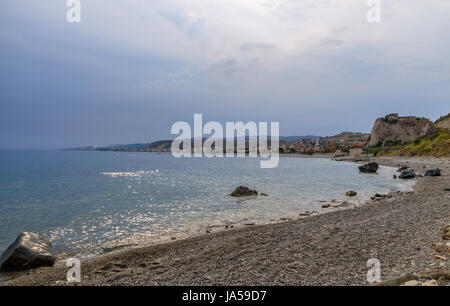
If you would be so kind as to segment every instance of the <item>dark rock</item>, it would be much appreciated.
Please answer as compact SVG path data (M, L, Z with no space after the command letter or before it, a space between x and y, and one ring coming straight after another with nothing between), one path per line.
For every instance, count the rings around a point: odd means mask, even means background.
M123 269L127 268L127 265L126 264L116 263L113 265L119 268Z
M247 187L243 186L240 186L236 188L230 195L234 197L252 196L254 196L258 195L258 192Z
M406 165L401 165L397 171L400 172L404 171L404 170L408 169L408 166Z
M360 172L367 173L375 173L377 170L379 166L378 163L374 162L370 162L370 163L359 166L359 168Z
M413 169L409 169L407 170L403 170L400 175L399 178L402 179L408 179L415 178L416 176L416 174L415 174Z
M20 234L17 238L0 257L0 271L19 271L45 266L53 266L56 259L51 243L46 240L37 234L29 232L25 232Z
M329 208L331 205L327 203L328 204L324 204L320 207L325 208Z
M425 172L425 176L441 176L441 172L440 169L436 168L437 169L429 169Z
M397 175L393 175L393 178L396 179L397 179Z
M347 193L346 191L346 196L352 197L357 195L357 192L353 191L348 191Z
M260 193L261 196L268 196L268 194L264 193Z

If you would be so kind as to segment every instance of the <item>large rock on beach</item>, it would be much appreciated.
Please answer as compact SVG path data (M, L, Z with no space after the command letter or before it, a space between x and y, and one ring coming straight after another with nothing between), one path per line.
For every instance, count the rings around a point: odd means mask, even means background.
M46 240L37 234L29 232L25 232L20 234L17 238L0 257L0 271L20 271L45 266L53 266L56 259L55 253L50 242Z
M258 195L258 192L247 187L243 186L240 186L236 188L230 195L234 197L252 196L254 196Z
M437 169L429 169L425 172L425 176L441 176L441 172L440 169L436 168Z
M375 173L378 169L379 166L378 163L374 162L370 162L370 163L359 166L359 171L365 173Z
M415 174L413 169L406 169L408 170L403 170L400 175L399 178L402 179L408 179L415 178L416 176L416 174Z

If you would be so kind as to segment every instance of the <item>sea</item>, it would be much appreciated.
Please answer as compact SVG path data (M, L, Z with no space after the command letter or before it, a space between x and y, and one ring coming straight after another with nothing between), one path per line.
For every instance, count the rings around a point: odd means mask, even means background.
M169 153L151 153L45 150L0 150L0 254L17 238L21 232L35 232L50 240L57 253L87 257L104 253L117 248L180 238L203 233L210 229L241 224L264 224L278 221L287 216L294 216L306 211L322 211L321 205L334 199L338 202L346 200L358 206L376 193L385 193L398 190L411 190L412 182L393 179L396 169L381 166L376 174L359 173L357 164L349 162L339 162L324 158L281 157L277 168L261 169L259 158L244 157L228 158L175 158ZM239 185L247 186L269 195L244 198L234 198L228 195ZM359 195L350 199L344 195L349 190L357 191Z

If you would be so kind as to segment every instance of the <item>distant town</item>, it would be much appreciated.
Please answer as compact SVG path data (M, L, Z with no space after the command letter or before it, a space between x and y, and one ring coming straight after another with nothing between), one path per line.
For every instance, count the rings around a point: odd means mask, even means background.
M317 153L333 153L337 156L351 155L361 153L363 148L369 142L370 134L354 132L343 132L335 136L323 137L311 135L305 136L296 136L280 137L279 142L279 152L282 154L288 154L292 153L310 155ZM161 140L155 142L124 145L113 145L101 147L91 146L67 149L70 150L93 151L114 151L137 152L170 152L171 148L172 140ZM247 152L249 146L249 142L247 138L245 144ZM226 151L226 143L224 139L224 151ZM270 150L270 137L268 143Z

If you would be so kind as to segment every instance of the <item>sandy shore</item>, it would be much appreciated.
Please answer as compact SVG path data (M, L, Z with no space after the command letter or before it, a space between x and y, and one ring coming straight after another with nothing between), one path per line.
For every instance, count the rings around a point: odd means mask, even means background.
M390 166L405 164L416 170L416 174L424 174L426 167L442 169L442 177L426 177L418 178L413 192L392 194L369 202L365 205L350 209L333 211L327 213L274 224L235 228L191 238L142 248L123 250L82 261L82 285L363 285L367 284L367 259L378 258L381 264L381 276L383 281L407 272L419 272L436 270L449 271L450 254L440 254L446 260L437 258L431 244L442 241L440 229L450 223L450 160L429 158L370 158L383 165ZM0 285L67 285L66 278L67 269L62 261L54 267L37 269L14 275L14 278Z

